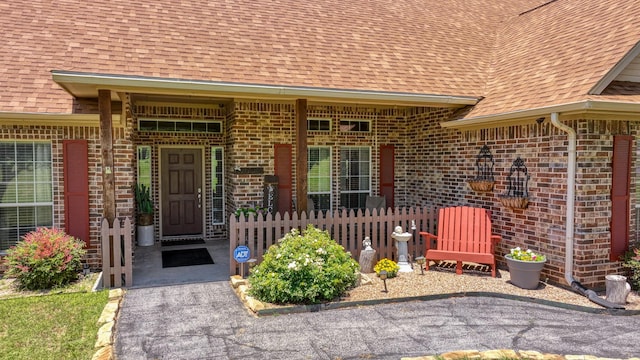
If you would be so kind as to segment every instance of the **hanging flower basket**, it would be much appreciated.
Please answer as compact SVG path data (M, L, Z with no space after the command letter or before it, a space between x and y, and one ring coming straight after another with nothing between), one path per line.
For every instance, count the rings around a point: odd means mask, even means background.
M493 190L493 187L495 183L495 181L483 180L469 180L468 183L472 190L476 191L477 192L489 192Z
M499 199L503 206L513 209L523 209L527 208L528 204L528 197L522 197L504 196L500 196Z

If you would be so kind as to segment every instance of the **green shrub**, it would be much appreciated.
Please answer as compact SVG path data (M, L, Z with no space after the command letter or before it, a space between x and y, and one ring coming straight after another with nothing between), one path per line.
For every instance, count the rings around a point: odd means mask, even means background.
M335 242L326 231L322 231L309 225L302 235L295 228L276 244L271 246L264 255L262 262L252 269L248 279L250 285L249 294L262 301L279 304L293 303L298 304L313 304L331 300L341 295L347 290L355 285L359 269L359 265L343 247Z
M13 247L8 250L6 259L9 268L6 274L16 277L20 288L30 290L41 290L64 286L77 279L78 273L81 268L81 259L85 254L84 243L58 229L38 228L37 230L29 233Z
M397 263L389 259L385 258L382 258L374 267L374 271L379 275L381 270L382 271L387 271L387 276L388 278L392 278L396 276L398 271L399 271L400 267Z
M640 290L640 248L636 247L629 250L631 251L626 252L623 258L623 266L629 271L628 278L630 284L634 290Z

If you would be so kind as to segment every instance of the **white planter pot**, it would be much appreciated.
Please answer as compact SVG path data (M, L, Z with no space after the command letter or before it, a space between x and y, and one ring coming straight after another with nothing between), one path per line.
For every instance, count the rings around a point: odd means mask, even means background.
M137 226L137 246L153 246L155 242L154 233L154 225L147 225L143 226Z

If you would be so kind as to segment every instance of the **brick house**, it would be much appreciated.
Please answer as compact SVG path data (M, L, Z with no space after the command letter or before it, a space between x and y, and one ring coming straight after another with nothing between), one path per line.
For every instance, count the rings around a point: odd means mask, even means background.
M447 205L467 204L491 209L496 232L503 236L500 255L517 245L547 253L546 277L562 284L569 274L587 286L601 286L605 274L621 272L618 258L635 238L636 138L640 129L640 7L637 1L513 0L507 2L406 0L354 2L323 0L302 4L292 1L192 1L187 3L159 0L147 5L116 1L107 3L19 1L0 5L3 31L0 96L0 253L36 226L58 226L88 242L91 266L100 267L98 234L101 218L134 218L132 184L150 184L155 205L155 239L190 236L225 241L228 218L236 208L261 206L266 175L278 176L278 211L296 211L312 204L317 209L362 208L367 195L384 196L388 206ZM512 165L519 158L527 168L527 208L507 208L499 198L513 189ZM475 177L478 156L485 145L492 156L495 182L492 192L475 192L466 182ZM180 174L180 188L194 196L179 201L171 197L174 172Z

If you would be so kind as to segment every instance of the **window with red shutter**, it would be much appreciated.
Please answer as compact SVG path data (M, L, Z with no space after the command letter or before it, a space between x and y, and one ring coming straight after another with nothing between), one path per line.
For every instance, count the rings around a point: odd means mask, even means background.
M627 251L629 243L630 211L630 180L633 137L628 135L619 135L614 137L614 143L612 167L611 209L611 242L610 261L619 261L621 256Z
M380 196L384 196L386 201L386 206L392 208L394 207L394 180L395 176L394 163L394 145L381 145L380 150Z
M278 211L282 214L288 212L291 216L292 210L292 145L288 144L275 144L274 147L275 158L274 160L275 174L278 178Z
M85 140L63 140L64 177L65 227L66 233L84 241L89 245L89 206L88 163L88 142Z

